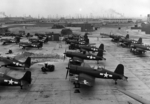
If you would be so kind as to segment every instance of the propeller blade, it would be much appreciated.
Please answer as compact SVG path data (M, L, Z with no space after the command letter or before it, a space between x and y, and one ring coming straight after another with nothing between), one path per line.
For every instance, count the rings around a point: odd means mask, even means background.
M66 50L65 48L64 59L65 61L66 58Z
M66 74L66 80L68 75L69 70L68 68Z

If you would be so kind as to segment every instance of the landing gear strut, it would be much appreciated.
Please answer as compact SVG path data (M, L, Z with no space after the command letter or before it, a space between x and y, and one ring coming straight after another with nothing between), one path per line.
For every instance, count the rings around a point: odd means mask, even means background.
M74 92L75 93L80 93L79 87L80 89L80 84L78 82L74 82L75 87L73 88L76 88Z
M115 85L117 85L117 80L115 80Z

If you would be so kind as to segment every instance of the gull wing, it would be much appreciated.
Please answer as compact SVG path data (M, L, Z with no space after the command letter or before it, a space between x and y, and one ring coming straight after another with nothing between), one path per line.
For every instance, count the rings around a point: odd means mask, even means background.
M93 86L95 82L95 78L86 74L82 73L80 75L79 73L78 80L78 81L80 84L92 87Z
M76 57L73 57L73 60L79 62L81 62L81 64L84 60L80 58Z

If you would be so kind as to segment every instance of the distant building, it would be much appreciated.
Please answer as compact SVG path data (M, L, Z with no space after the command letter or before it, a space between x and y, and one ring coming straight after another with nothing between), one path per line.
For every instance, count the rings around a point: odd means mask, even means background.
M102 19L103 22L110 23L129 23L134 22L134 20L129 18L106 18Z
M92 32L94 29L93 25L91 24L86 23L82 25L81 26L81 32Z
M6 27L0 27L0 34L6 34L4 33L9 32L9 29Z

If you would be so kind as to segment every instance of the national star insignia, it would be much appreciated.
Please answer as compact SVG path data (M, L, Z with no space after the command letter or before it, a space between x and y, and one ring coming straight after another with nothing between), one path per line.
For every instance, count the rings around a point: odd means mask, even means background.
M18 84L18 82L16 82L11 79L12 80L4 80L4 82L10 82L8 83L12 85L14 82L14 84Z
M104 75L104 77L108 77L107 71Z
M10 81L9 79L9 84L13 84L14 81L11 79Z
M84 85L85 84L87 84L89 83L85 80L83 80Z

